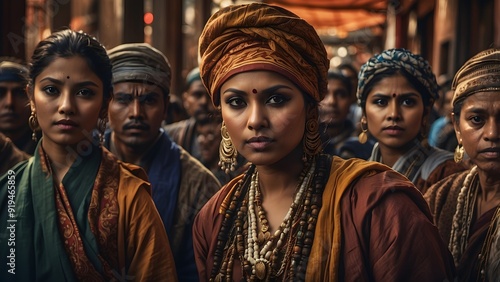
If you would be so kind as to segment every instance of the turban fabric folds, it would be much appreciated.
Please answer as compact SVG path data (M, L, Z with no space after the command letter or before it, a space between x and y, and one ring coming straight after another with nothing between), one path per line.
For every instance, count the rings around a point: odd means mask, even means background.
M438 89L439 89L435 76L428 62L424 58L419 55L414 54L407 50L399 48L400 49L390 49L374 56L367 61L361 68L358 77L358 85L357 94L358 104L362 105L366 99L368 93L365 93L366 86L371 82L373 78L390 70L403 70L414 78L428 90L428 93L421 93L424 94L428 94L435 101L439 95Z
M154 84L162 88L167 96L170 92L171 74L171 68L167 58L160 51L146 43L126 43L118 46L108 51L108 55L112 65L113 79L113 83L137 81L135 82L145 82Z
M220 100L220 87L228 78L238 73L255 70L267 70L276 72L291 80L303 91L318 102L324 97L327 87L327 74L329 63L324 45L312 26L302 19L285 9L276 6L260 3L253 3L245 5L232 5L218 11L209 19L201 35L199 47L200 69L202 80L211 95L213 103L218 107Z
M492 48L483 51L470 58L456 73L452 83L452 88L454 91L454 95L452 101L453 106L459 101L467 97L468 96L481 91L500 91L500 49Z
M11 82L18 82L26 84L28 80L28 68L25 66L18 63L13 62L9 61L1 61L0 64L0 82L8 81Z

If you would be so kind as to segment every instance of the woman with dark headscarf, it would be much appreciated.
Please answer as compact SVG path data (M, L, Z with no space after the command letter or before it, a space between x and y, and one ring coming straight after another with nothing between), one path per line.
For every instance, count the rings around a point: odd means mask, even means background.
M454 163L452 153L429 146L426 137L428 132L429 116L432 106L438 95L438 86L434 75L428 62L420 56L403 49L390 49L372 57L361 67L357 92L358 102L362 109L361 126L363 130L359 137L361 144L367 141L367 132L378 141L373 148L370 160L385 164L409 178L423 194L429 186L451 174L466 169L460 164Z
M97 128L103 135L106 124L108 103L112 93L112 67L105 49L96 39L84 33L66 29L52 34L37 45L31 60L28 92L31 108L30 127L43 133L32 158L15 166L0 178L0 255L2 259L0 266L0 281L157 281L166 277L176 281L175 268L166 233L159 215L151 198L151 187L143 170L136 166L120 162L91 135Z
M456 161L462 161L465 152L473 165L471 169L460 173L454 174L433 185L425 195L427 200L434 215L435 222L444 240L448 243L456 264L459 281L498 281L500 274L500 115L500 49L489 49L479 53L467 61L456 74L452 86L454 93L452 104L453 111L452 116L458 143L455 155Z
M318 127L318 104L326 93L328 61L325 48L312 26L285 9L260 3L226 7L214 14L208 22L200 38L201 77L215 105L220 108L223 120L220 152L222 168L231 170L239 152L252 164L248 170L225 185L202 209L195 219L193 230L195 257L201 281L397 281L435 281L452 280L454 271L450 255L431 220L427 205L414 185L401 175L383 164L356 159L346 160L321 153L321 144Z

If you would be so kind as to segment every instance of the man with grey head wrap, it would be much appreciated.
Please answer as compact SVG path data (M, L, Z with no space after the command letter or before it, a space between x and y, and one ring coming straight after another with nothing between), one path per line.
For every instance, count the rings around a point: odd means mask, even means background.
M131 43L118 46L108 51L112 65L114 94L109 106L110 131L105 134L105 146L121 160L139 165L145 169L152 186L152 196L170 241L179 281L198 281L192 243L192 224L194 217L207 200L220 188L220 184L213 174L187 152L170 139L161 126L167 114L171 76L171 69L167 58L158 50L146 43Z
M32 131L29 126L28 122L30 115L29 99L26 93L26 88L28 81L28 70L26 66L19 62L14 58L5 58L0 58L0 132L12 140L15 146L28 154L32 154L36 146L36 142L32 140Z

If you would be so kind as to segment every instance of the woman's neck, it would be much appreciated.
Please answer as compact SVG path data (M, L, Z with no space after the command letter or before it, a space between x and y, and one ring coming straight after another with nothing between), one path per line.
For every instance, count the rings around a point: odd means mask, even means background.
M304 168L304 164L302 160L302 153L294 151L282 160L275 164L267 166L256 166L256 170L259 174L259 183L263 198L268 194L283 193L286 191L290 190L294 192L299 180L301 174Z
M500 177L497 175L491 175L491 173L486 172L478 168L478 172L480 185L480 191L479 200L484 203L493 202L500 203Z
M255 168L258 173L258 189L260 190L262 202L262 207L266 214L269 226L269 230L273 233L277 230L282 223L293 202L300 183L303 166L302 161L295 162L291 162L287 165L269 167L265 166L259 166Z
M390 167L393 167L396 162L398 161L400 157L404 155L405 154L401 150L388 147L381 145L379 145L380 155L381 155L382 163Z
M401 157L411 150L415 143L412 140L405 145L401 147L397 147L397 148L387 146L383 144L379 143L379 148L382 161L382 163L391 167L393 167L395 164L399 159Z
M49 160L50 164L49 164L53 174L54 179L58 184L62 182L63 178L75 161L76 159L80 157L75 149L69 146L65 146L65 147L48 142L44 139L41 144L43 149Z

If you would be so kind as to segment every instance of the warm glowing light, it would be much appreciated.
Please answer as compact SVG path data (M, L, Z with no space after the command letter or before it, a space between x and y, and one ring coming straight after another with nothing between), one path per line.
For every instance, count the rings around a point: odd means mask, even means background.
M153 14L150 12L148 12L144 14L144 23L149 25L150 24L153 22L154 18Z

